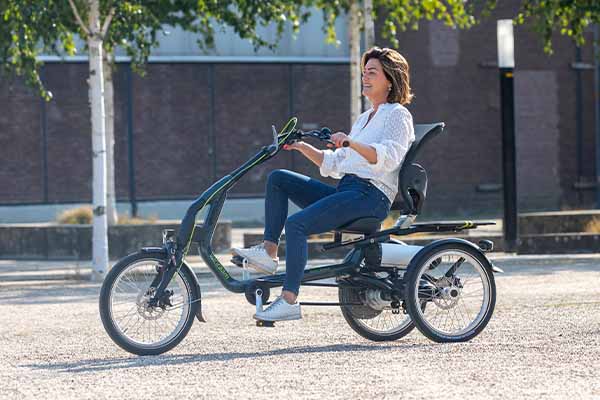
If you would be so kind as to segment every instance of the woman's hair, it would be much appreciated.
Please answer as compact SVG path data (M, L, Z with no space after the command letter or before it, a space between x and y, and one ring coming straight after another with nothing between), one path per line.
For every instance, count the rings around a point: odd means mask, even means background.
M393 49L387 48L372 47L363 54L361 64L361 71L364 71L367 62L371 59L376 59L380 61L386 78L390 81L392 86L387 98L387 102L392 103L399 103L403 105L409 104L414 96L410 88L409 66L406 60L400 53Z

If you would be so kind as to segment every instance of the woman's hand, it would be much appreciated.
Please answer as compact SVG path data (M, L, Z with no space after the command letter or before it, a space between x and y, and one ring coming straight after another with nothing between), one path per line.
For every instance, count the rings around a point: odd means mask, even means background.
M346 142L351 143L351 140L348 135L347 135L343 132L337 132L331 136L331 140L335 145L336 149L337 148L343 147L343 143ZM330 148L334 146L331 144L326 145Z
M298 141L291 144L285 144L283 147L283 149L289 151L294 150L301 151L301 149L304 145L304 142L300 141Z

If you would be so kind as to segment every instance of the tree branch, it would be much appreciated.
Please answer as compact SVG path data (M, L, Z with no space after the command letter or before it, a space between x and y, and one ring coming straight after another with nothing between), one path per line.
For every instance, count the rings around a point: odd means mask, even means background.
M76 6L73 1L74 0L68 0L71 7L73 11L75 17L78 23L82 29L88 36L91 35L90 31L86 25L83 22L79 14Z
M104 36L105 36L109 28L111 21L114 16L116 10L114 6L113 5L110 10L108 15L105 20L101 31L101 35ZM72 0L68 0L70 1Z

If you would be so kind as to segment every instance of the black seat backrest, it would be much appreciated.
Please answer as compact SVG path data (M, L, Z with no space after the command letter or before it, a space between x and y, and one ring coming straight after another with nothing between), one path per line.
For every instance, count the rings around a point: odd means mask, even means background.
M418 124L414 125L415 140L406 155L399 172L398 193L392 206L392 210L401 210L404 214L419 215L426 196L427 186L427 174L424 168L420 165L414 162L417 155L426 143L443 131L445 124L441 122L432 124Z

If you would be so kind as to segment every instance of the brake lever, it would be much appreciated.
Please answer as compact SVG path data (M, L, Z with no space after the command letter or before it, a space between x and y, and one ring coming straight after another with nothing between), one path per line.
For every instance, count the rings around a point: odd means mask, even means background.
M273 145L277 147L278 145L278 134L276 129L274 125L272 125L272 132L274 140Z
M272 125L273 141L273 143L266 149L268 150L270 155L274 155L278 148L278 134L276 129L274 125Z

